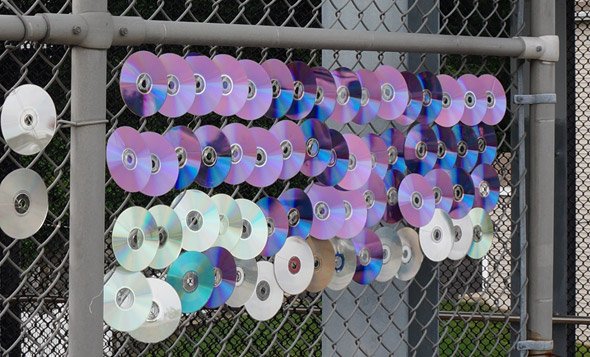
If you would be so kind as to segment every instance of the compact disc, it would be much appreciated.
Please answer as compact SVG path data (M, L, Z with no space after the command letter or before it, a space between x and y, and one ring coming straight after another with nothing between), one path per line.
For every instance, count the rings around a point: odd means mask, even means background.
M254 120L262 117L269 110L272 100L272 90L270 77L261 65L251 60L246 59L238 61L244 69L248 79L248 92L247 99L243 107L237 112L237 116L246 120Z
M150 178L151 172L151 165L150 152L140 134L133 128L124 126L118 128L112 133L107 142L106 153L107 166L112 177L119 187L128 192L138 192L146 186Z
M336 101L336 92L337 90L334 78L329 70L323 67L313 67L312 69L316 78L316 94L313 108L307 117L317 119L323 122L329 118L335 109Z
M479 153L478 157L477 164L487 164L492 165L496 157L498 144L496 135L494 127L481 123L477 126L473 126L472 128L474 131L477 138L478 153Z
M381 82L374 72L366 69L359 69L356 73L361 86L361 99L360 108L353 120L354 123L361 125L371 122L376 116L381 104Z
M191 106L188 110L189 113L195 115L205 115L211 113L219 103L221 99L223 90L221 79L221 72L215 63L209 57L197 53L191 52L184 58L192 70L195 81L195 85L194 89L195 97Z
M239 259L250 259L254 258L261 253L267 243L268 231L266 218L260 207L250 200L242 199L235 199L242 215L242 230L240 238L235 246L231 250L232 255Z
M372 283L381 271L383 260L383 246L379 238L376 233L369 229L365 229L358 235L351 239L354 245L356 254L356 268L353 280L360 284L364 285Z
M305 190L312 204L313 216L310 235L321 240L325 240L333 238L338 232L344 223L345 213L344 205L338 191L333 187L320 185L312 183Z
M232 123L222 128L222 132L225 136L230 144L231 160L231 164L229 172L224 181L232 185L237 185L245 182L252 172L256 161L256 144L249 128L242 124L238 123Z
M434 168L437 160L438 141L435 133L427 124L417 124L410 129L407 134L404 146L404 155L405 163L409 171L413 173L417 173L424 175Z
M153 53L146 51L138 51L128 57L122 67L119 82L121 95L126 105L132 112L141 117L147 117L156 114L163 105L167 97L167 89L168 85L167 72L164 66L158 57Z
M418 174L409 174L401 181L398 191L398 204L401 212L405 220L411 225L415 227L421 227L427 225L431 220L434 214L435 204L433 189L432 185L422 176Z
M491 213L498 203L499 199L500 181L497 173L493 166L486 164L480 164L473 169L471 176L473 183L475 194L473 207L482 207L486 212Z
M435 203L435 207L443 210L448 213L450 212L453 204L453 186L450 175L447 170L441 169L434 169L428 173L424 176L428 182L432 185L433 189Z
M221 224L217 207L208 195L201 191L197 190L188 190L178 195L173 201L171 206L178 216L182 224L183 236L183 243L182 248L189 251L203 251L213 246L219 234Z
M335 108L330 118L335 122L341 124L345 124L353 120L360 109L362 93L361 85L357 76L353 71L345 67L341 67L331 71L334 78L337 90L336 93L336 103Z
M274 263L274 270L277 283L284 292L291 295L295 295L300 293L307 289L313 277L314 271L314 258L312 250L304 239L297 236L288 237L284 245L275 256Z
M275 59L269 59L262 63L262 67L266 70L271 80L272 98L271 106L266 113L267 117L274 119L282 117L287 114L294 100L294 79L288 67L282 61Z
M494 231L494 225L488 213L481 208L474 208L468 213L473 226L473 241L467 254L471 259L481 259L488 253L492 246Z
M335 268L335 258L334 260L335 253L334 248L331 242L326 240L319 240L312 237L309 237L306 241L312 250L314 262L314 270L312 280L306 290L310 292L319 292L327 287L334 274Z
M208 301L212 294L215 281L214 269L209 259L205 254L198 252L184 252L171 264L167 272L166 280L176 291L181 301L182 313L191 313L200 310Z
M305 118L310 113L314 106L317 90L316 79L314 71L305 63L300 61L294 61L287 65L294 79L293 90L293 101L286 115L289 119L298 120Z
M342 238L349 239L355 236L361 232L366 224L368 212L363 192L359 189L354 191L339 191L339 194L343 202L344 212L344 224L339 229L336 236Z
M457 144L455 135L451 128L443 127L435 124L431 127L436 136L437 140L437 159L435 163L435 168L449 169L453 168L456 162L457 158Z
M408 227L404 227L397 230L398 237L400 238L402 251L401 264L396 276L400 281L408 281L415 277L421 266L424 257L419 245L419 234L412 228Z
M152 304L152 291L146 277L140 272L131 272L121 267L116 267L115 269L106 274L103 290L103 319L113 329L126 332L138 329L144 323L150 312Z
M335 255L335 265L334 274L328 285L328 288L335 291L341 290L347 287L352 280L356 269L356 254L354 245L351 240L336 238L329 240L333 244Z
M306 119L301 126L301 130L304 136L306 145L305 157L301 172L308 177L314 177L322 173L326 168L330 161L332 145L329 129L324 123L316 119Z
M454 240L454 227L450 218L446 212L437 208L434 212L434 216L427 225L420 227L419 231L420 243L421 248L425 256L432 261L439 262L447 258L453 246Z
M380 227L375 232L381 242L383 249L383 257L381 270L374 280L381 282L389 282L398 272L402 262L402 247L401 240L398 235L397 232L399 226L397 225L393 227Z
M266 217L267 231L267 239L266 244L260 254L263 256L269 257L275 255L283 246L288 234L289 226L287 210L277 198L271 197L265 197L256 202Z
M332 145L330 160L329 160L328 165L325 170L315 178L321 183L328 186L333 186L342 181L347 172L349 163L349 152L348 145L343 135L338 131L334 129L329 129Z
M258 274L254 292L245 304L246 312L254 319L260 321L265 321L271 319L278 313L282 306L283 302L283 292L276 281L273 264L267 261L257 261Z
M181 302L177 293L171 285L161 279L155 278L148 278L147 281L152 293L152 298L151 307L147 317L141 326L137 329L130 331L129 335L136 340L146 343L156 343L164 340L173 334L179 325L182 313L181 310Z
M362 137L363 140L369 149L371 156L371 166L373 171L377 173L379 177L384 178L384 177L389 165L389 161L388 148L384 140L379 136L373 133L370 133Z
M211 125L204 125L195 130L195 134L201 145L202 150L201 157L201 165L195 181L200 185L207 188L215 187L222 183L229 173L231 166L231 149L230 144L227 138L219 128Z
M272 133L265 129L257 127L253 127L249 129L256 145L256 158L254 168L252 172L246 181L251 185L257 187L267 187L274 183L278 180L282 170L283 160L282 148L280 143Z
M372 158L371 153L368 147L362 139L356 135L347 133L343 135L348 147L349 153L349 158L347 172L337 186L339 189L348 190L355 190L360 188L366 184L372 171Z
M191 67L185 59L178 55L173 53L166 53L159 56L159 58L165 68L167 76L167 94L166 99L159 111L162 115L174 118L179 117L187 113L189 109L193 104L195 100L195 95L196 81Z
M412 124L419 116L422 110L423 96L423 89L422 85L415 74L407 71L401 72L407 85L409 97L406 103L406 106L402 115L394 120L401 125L406 126Z
M256 285L258 274L258 269L256 260L252 259L245 260L235 259L236 269L236 280L233 292L226 302L228 306L236 308L241 307L248 301L254 292Z
M417 77L423 87L422 94L422 109L417 119L419 123L432 124L440 114L442 107L442 86L436 75L429 71L423 71L418 74Z
M372 227L379 223L383 217L386 209L386 204L387 200L385 184L383 180L374 172L370 175L368 182L358 190L363 194L367 211L367 220L365 224L366 227Z
M313 217L313 207L309 198L303 190L296 188L292 188L282 193L278 198L281 203L287 212L288 224L289 225L288 236L297 236L306 238L310 233Z
M11 172L4 178L0 184L0 221L0 227L5 234L15 239L22 239L30 237L38 231L44 224L48 211L48 196L47 189L42 178L35 172L29 169L21 168Z
M290 179L300 172L305 158L306 144L305 145L306 140L300 127L292 121L283 120L281 121L277 121L269 130L275 137L279 141L281 148L283 160L282 169L279 178L283 180L287 180Z
M203 252L208 258L213 268L214 274L213 290L210 297L205 305L208 308L216 308L224 304L233 292L236 280L236 266L234 258L229 251L221 247L213 247Z
M115 256L120 265L126 269L132 271L140 271L148 267L156 255L159 245L159 237L157 224L150 212L146 208L135 206L128 208L121 213L116 220L112 232L112 249Z
M162 135L154 132L144 132L140 134L145 143L150 154L151 172L147 185L142 188L140 192L149 196L160 196L170 191L175 186L179 173L178 161L175 149Z
M403 217L399 207L398 200L399 192L398 192L400 183L401 183L405 176L403 173L397 170L388 170L383 180L385 185L386 195L386 205L385 212L383 216L383 220L387 223L394 224L402 220Z
M226 194L216 194L210 198L216 206L219 215L220 225L219 234L217 239L214 244L216 246L222 247L229 250L233 249L240 239L242 232L242 215L238 205L232 197Z
M472 126L480 123L485 115L488 108L487 105L487 101L486 88L483 87L478 77L472 74L464 74L457 79L458 83L465 89L464 100L465 106L463 114L461 118L461 122L466 125Z
M163 136L172 146L175 150L178 169L178 176L174 186L175 189L181 190L186 188L195 181L201 164L201 147L199 141L191 130L185 126L176 126L167 131Z
M468 172L471 172L477 163L479 150L478 149L478 142L477 137L474 131L471 127L459 124L451 128L454 134L457 144L456 150L457 154L457 158L454 166L461 168Z
M156 224L157 233L159 241L159 245L155 256L149 265L152 269L164 269L170 265L179 255L182 249L183 235L181 222L174 210L168 206L164 205L157 205L149 209L149 212L152 216Z
M38 86L29 84L25 84L14 89L9 93L4 102L1 113L0 120L1 128L3 137L9 147L18 154L25 155L34 155L41 151L48 145L55 133L57 118L56 109L52 99L48 93L42 88Z
M459 219L465 217L473 206L474 202L474 185L471 176L464 170L460 168L455 168L448 171L453 187L453 202L449 214L452 219Z
M388 65L380 65L374 72L380 81L381 91L381 103L377 115L384 120L395 120L402 115L409 100L409 96L408 87L404 78L400 71Z
M486 96L486 101L487 109L482 119L482 122L489 125L494 125L499 124L504 117L506 110L507 103L506 100L506 94L501 82L495 76L488 74L484 74L479 77L480 86L485 90Z
M453 246L449 255L449 259L454 260L459 260L464 258L467 254L470 248L473 241L473 225L471 219L468 215L463 218L456 220L452 218L452 222L454 227L454 241Z
M388 161L389 165L388 169L392 170L396 170L404 173L408 170L405 162L404 155L405 135L399 130L393 127L392 127L385 130L380 136L385 142L387 149Z
M243 68L235 58L229 55L223 54L218 54L211 59L220 71L221 75L222 96L218 104L214 109L215 113L224 116L231 116L237 114L244 106L247 100L248 94L248 78Z
M434 120L437 124L443 127L451 127L459 123L465 108L465 101L464 99L465 91L461 84L458 83L457 80L450 76L445 74L436 75L442 87L442 107L438 117Z

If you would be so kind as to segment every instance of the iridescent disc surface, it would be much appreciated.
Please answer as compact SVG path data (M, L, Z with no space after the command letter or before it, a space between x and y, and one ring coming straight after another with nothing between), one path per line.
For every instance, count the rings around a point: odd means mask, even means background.
M423 89L422 85L415 74L410 72L405 71L401 72L407 85L409 97L408 101L406 102L406 106L402 115L394 120L401 125L406 126L414 123L420 114L422 110L423 94Z
M452 219L460 219L466 216L474 205L474 185L471 176L464 170L460 168L455 168L448 171L453 187L453 203L449 214Z
M442 261L448 257L453 246L454 240L454 227L450 218L446 212L438 208L434 210L434 215L429 223L419 228L420 246L425 256L432 261L437 262Z
M494 127L481 123L477 126L472 127L476 134L477 138L477 143L479 155L478 156L477 164L487 164L492 165L496 157L497 153L497 146L498 146L496 133L495 132Z
M422 176L418 174L409 174L401 181L398 191L398 203L401 212L405 220L411 225L415 227L421 227L427 225L433 217L435 208L435 203L432 185Z
M319 292L326 288L332 279L335 271L335 253L334 248L331 242L326 240L320 240L310 237L306 240L312 251L314 259L314 271L312 279L306 290L310 292Z
M370 175L369 179L365 185L359 189L363 194L367 211L367 220L365 226L368 227L373 227L381 221L385 212L387 199L385 185L383 180L374 172Z
M242 215L242 232L238 242L231 251L232 255L239 259L252 259L259 255L267 244L268 231L266 218L264 213L260 207L252 201L240 198L235 200L239 208Z
M292 121L284 120L275 123L269 130L279 142L282 150L283 163L281 172L279 178L283 180L287 180L295 176L301 169L305 160L306 144L306 140L300 127Z
M463 114L461 118L461 122L466 125L472 126L480 123L486 114L488 108L487 105L487 99L486 90L478 77L472 74L464 74L457 79L458 83L465 89L464 100L465 106Z
M313 109L317 92L317 87L315 73L306 63L299 61L294 61L287 65L294 79L293 101L286 115L289 119L298 120L305 118L311 111Z
M215 63L208 57L197 53L191 52L185 58L192 70L195 81L195 89L194 87L195 98L191 106L188 110L189 113L195 115L205 115L211 113L219 103L221 99L223 90L221 79L221 72Z
M233 292L237 276L236 266L234 258L228 250L220 247L213 247L204 252L213 266L214 276L213 290L210 297L205 305L208 308L216 308L224 304L229 298Z
M119 85L122 98L127 106L132 112L141 117L146 117L156 114L163 105L167 97L167 73L162 63L158 57L150 52L146 51L138 51L129 56L123 65L121 72Z
M251 259L245 260L235 259L236 267L236 281L233 293L226 302L227 305L236 308L243 306L250 298L254 292L258 276L258 267L255 259Z
M428 173L424 176L433 187L433 190L436 208L442 209L444 211L448 213L450 212L453 204L453 186L450 175L447 170L441 169L434 169Z
M199 141L191 130L185 126L175 126L162 136L171 144L175 151L177 160L178 171L179 171L177 179L174 186L175 189L180 190L186 188L195 181L201 164L201 147Z
M374 72L366 69L359 69L356 73L361 85L361 105L359 111L353 119L354 123L362 125L371 122L376 116L381 104L381 82Z
M454 125L458 124L462 117L465 107L465 101L464 99L465 91L461 84L458 83L457 80L450 76L445 74L436 75L441 85L443 94L442 97L442 107L438 117L434 120L437 124L443 127L451 127Z
M436 135L432 129L427 124L417 124L408 131L404 145L404 158L409 172L416 173L423 175L433 169L436 163L437 159L438 143Z
M130 127L119 127L112 133L107 142L106 155L107 165L110 173L117 185L126 191L131 192L138 192L146 186L150 178L151 168L150 152L140 134L134 129Z
M279 118L287 114L294 100L294 79L288 67L282 62L276 59L269 59L262 63L262 67L266 70L271 80L272 95L273 97L270 108L266 113L266 116L273 119Z
M174 118L184 115L194 103L195 95L196 81L191 67L185 59L178 55L173 53L166 53L159 56L159 58L165 68L167 76L167 94L166 99L159 111L163 115Z
M179 173L179 169L177 155L174 147L160 134L153 132L144 132L140 134L145 143L150 153L151 170L151 174L147 184L139 191L149 196L160 196L170 191L175 186Z
M381 104L377 113L379 117L385 120L395 120L403 114L409 99L408 87L404 78L400 71L388 65L380 65L374 72L380 81L381 91Z
M355 190L364 186L368 181L372 171L372 157L369 148L361 138L354 134L347 133L343 135L348 147L349 153L348 169L345 175L337 186L339 189L348 190Z
M306 119L301 126L301 130L304 136L306 145L305 157L301 172L308 177L314 177L322 173L326 168L330 161L332 145L329 128L323 123L316 119Z
M251 185L257 187L266 187L274 183L279 179L283 165L283 157L281 144L272 133L265 129L257 127L253 127L249 129L256 144L256 158L254 168L252 172L246 181Z
M319 183L329 186L333 186L339 183L344 177L348 169L349 161L349 152L348 145L342 134L338 131L334 129L330 129L330 133L332 145L330 160L326 169L316 177Z
M286 294L295 295L301 293L307 289L313 277L314 271L314 259L312 250L303 238L295 236L287 237L285 244L275 256L274 265L274 270L278 285Z
M181 301L182 309L182 313L192 313L201 309L207 302L211 296L213 291L215 279L214 269L208 257L202 252L183 252L170 266L167 272L166 280L176 291Z
M209 196L203 192L198 190L188 190L178 195L173 201L171 206L177 214L182 224L183 236L183 249L190 251L204 251L212 246L217 239L220 229L219 211Z
M201 159L201 165L196 180L199 185L209 188L215 187L222 183L229 173L231 166L231 149L230 144L227 138L219 128L211 125L204 125L195 130L195 134L201 145L202 150Z
M248 91L248 79L246 73L238 61L232 56L224 54L215 55L212 60L221 72L222 97L217 105L214 109L215 113L224 116L229 116L237 114L243 107L247 101Z
M473 222L472 224L471 219L468 215L463 218L458 220L452 219L452 222L454 226L454 240L453 247L449 255L449 259L454 260L459 260L464 258L467 254L470 248L473 241Z
M313 67L312 69L316 77L316 95L314 101L314 105L307 117L317 119L323 122L329 118L335 109L336 101L336 90L337 90L334 78L329 70L323 67Z
M254 292L250 298L245 304L246 312L254 319L260 321L267 321L276 315L282 307L283 301L283 292L276 281L273 263L266 261L259 261L257 264L258 274Z
M182 249L183 235L181 222L174 210L168 206L164 205L157 205L150 208L149 212L152 216L156 224L158 237L159 241L159 245L155 256L149 265L152 269L164 269L174 261L179 255Z
M113 270L106 274L103 290L103 318L106 323L115 330L127 332L135 330L141 326L147 318L151 308L152 302L152 292L149 284L145 276L140 272L131 272L121 267L117 267Z
M339 191L339 195L343 201L344 211L344 224L339 229L336 236L340 238L349 239L357 235L362 231L366 224L368 212L363 193L359 190L353 191Z
M471 176L473 182L475 193L474 207L478 207L483 208L486 212L491 213L497 205L499 198L500 182L498 174L492 165L484 164L480 164L473 169Z
M468 172L471 172L477 163L479 151L478 148L478 139L473 129L468 126L460 124L451 128L456 140L457 146L456 145L457 158L454 166L461 168Z
M120 214L115 221L112 233L112 250L117 260L121 266L130 271L140 271L148 267L157 253L159 242L158 227L152 215L144 207L129 207Z
M335 122L341 124L345 124L353 120L360 109L362 92L361 85L356 74L351 70L345 67L341 67L331 72L334 78L337 89L336 92L336 103L335 108L330 118Z
M402 249L401 240L397 233L398 227L402 227L399 224L392 227L380 227L375 232L379 238L383 247L383 258L381 270L374 280L381 282L388 282L398 273L402 260Z
M250 175L254 169L254 167L256 160L256 144L251 132L245 125L238 123L231 123L221 129L230 144L231 158L231 166L228 174L224 181L230 184L235 185L243 183Z
M335 270L332 279L328 285L329 289L336 291L342 290L348 286L352 280L356 270L356 254L354 245L352 241L338 238L330 239L330 241L333 245L335 253Z
M397 232L400 239L402 247L402 262L396 277L401 281L408 281L415 277L421 266L424 257L419 244L419 237L417 232L413 228L407 227L399 228Z
M211 199L216 206L219 214L220 226L218 237L214 244L216 246L222 247L228 250L232 250L236 245L241 237L243 224L242 215L238 205L234 199L229 195L220 193L211 197Z
M473 227L473 241L467 254L471 259L481 259L488 253L492 246L494 233L494 225L488 213L481 208L474 208L469 213L469 217L471 220Z
M270 77L261 65L251 60L245 59L239 61L246 73L248 80L248 91L247 100L241 110L236 114L241 118L247 120L254 120L262 117L269 110L272 100L272 90Z
M417 77L423 88L422 108L417 120L422 123L431 124L436 120L440 113L442 108L442 86L436 75L429 71L423 71L418 74Z
M321 240L326 240L335 237L344 223L345 215L345 211L344 204L337 190L333 187L320 185L312 183L305 191L311 201L313 212L312 227L311 225L310 235Z
M376 172L380 178L384 177L389 165L389 160L388 147L383 139L379 136L373 133L370 133L362 137L363 140L369 149L371 154L371 158L372 170Z
M451 128L443 127L436 124L431 127L436 136L437 140L437 159L434 167L436 168L449 169L453 168L456 162L457 158L457 146L456 137Z
M482 122L489 125L494 125L499 124L505 115L507 103L506 100L506 94L501 82L494 76L489 74L485 74L479 77L480 85L486 91L486 101L487 109L485 114L482 119Z
M376 233L369 229L365 229L358 235L352 238L351 240L354 244L356 256L356 268L353 280L360 284L364 285L372 283L381 271L383 260L383 246L379 238Z
M313 207L309 198L303 190L296 188L292 188L282 193L278 198L281 203L287 212L288 224L289 225L288 236L297 236L306 238L310 233L313 217Z
M386 193L386 207L385 212L383 216L383 220L387 223L394 224L400 221L403 217L400 210L398 202L399 191L399 186L405 176L403 173L397 170L388 170L383 180L385 185Z
M404 173L408 170L405 162L404 155L405 135L401 131L397 129L392 127L387 129L381 134L381 138L384 140L387 147L388 163L389 164L388 168L389 170L393 169Z
M288 236L289 227L289 223L286 209L279 200L273 197L264 197L255 203L261 208L266 218L267 230L268 239L260 255L268 257L272 256L281 249Z

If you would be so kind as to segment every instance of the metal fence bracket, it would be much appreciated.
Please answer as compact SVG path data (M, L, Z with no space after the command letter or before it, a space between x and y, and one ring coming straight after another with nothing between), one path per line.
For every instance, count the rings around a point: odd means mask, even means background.
M555 93L543 93L541 94L518 95L514 95L514 103L517 104L531 105L536 104L555 104L557 101L557 97Z
M552 351L554 347L554 344L552 340L547 341L539 340L525 340L517 342L517 349L520 351L528 351L532 350L539 351Z

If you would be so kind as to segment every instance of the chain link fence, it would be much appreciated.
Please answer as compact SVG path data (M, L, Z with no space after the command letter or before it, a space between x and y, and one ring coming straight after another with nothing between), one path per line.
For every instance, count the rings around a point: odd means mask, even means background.
M255 321L243 310L225 306L184 316L175 334L159 344L141 344L123 333L104 328L104 354L109 356L212 355L445 355L505 355L513 352L524 331L521 310L526 284L520 277L520 267L526 258L522 219L527 211L519 196L524 188L524 132L521 107L511 106L497 130L499 148L495 166L501 177L500 202L493 215L496 231L493 248L484 259L433 264L425 262L418 277L409 282L374 283L368 286L351 285L347 290L286 297L282 311L268 322ZM523 1L513 0L448 1L414 0L260 0L154 1L110 1L109 10L113 15L132 16L160 20L327 28L366 31L415 32L494 37L509 37L523 34ZM45 151L34 157L24 157L13 153L2 140L0 162L2 178L17 167L29 167L42 175L49 189L50 212L43 230L31 238L19 242L0 234L0 351L2 355L65 355L67 350L69 150L69 129L60 123L56 136ZM171 119L160 116L139 119L125 107L120 97L118 79L122 63L134 51L145 49L157 54L198 52L210 55L221 53L261 61L271 57L287 61L296 59L331 68L342 66L373 69L383 62L410 71L428 70L458 76L464 73L490 73L499 77L510 96L522 91L523 62L496 57L259 48L157 46L114 47L108 53L107 103L108 135L121 125L162 133L175 125L187 125L192 129L205 124L223 126L238 119L214 115ZM0 99L19 84L32 83L44 87L55 100L59 120L69 120L70 76L70 47L26 43L2 43L0 50ZM110 233L117 215L127 207L135 205L150 207L157 204L170 204L175 193L156 198L122 192L106 174L105 251L105 272L116 264L110 245ZM0 14L70 13L72 4L66 0L3 0L0 4ZM280 181L262 191L247 185L232 186L224 184L210 191L256 200L266 195L277 196L288 187L304 187L308 181L301 175L287 182ZM382 132L386 127L372 124L361 126L351 124L341 129L362 135L369 132ZM255 126L270 127L274 121L263 119L253 122ZM154 271L147 274L159 276L165 272Z

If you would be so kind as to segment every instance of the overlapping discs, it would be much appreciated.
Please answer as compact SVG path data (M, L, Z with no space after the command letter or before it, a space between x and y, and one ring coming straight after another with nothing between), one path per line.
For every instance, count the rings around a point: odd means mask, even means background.
M243 107L247 100L248 94L248 79L246 73L238 61L233 56L222 54L218 54L211 59L219 69L221 73L222 96L218 104L214 109L215 113L224 116L229 116L237 114Z
M214 271L214 276L213 289L210 297L205 305L208 308L216 308L224 304L229 298L233 292L236 280L236 266L233 255L227 250L221 247L213 247L204 252L204 253L209 259Z
M229 250L233 249L241 237L242 231L242 215L238 205L232 197L226 194L216 194L210 198L216 206L219 215L220 225L219 234L217 239L214 244L216 246L222 247Z
M281 173L283 164L283 158L282 149L280 143L271 132L266 129L255 127L249 129L256 144L256 158L254 168L252 172L246 181L251 185L257 187L266 187L277 181Z
M407 71L400 72L401 73L407 85L409 98L407 102L406 101L406 106L402 115L398 117L395 121L401 125L406 126L412 124L419 116L422 110L423 94L423 89L422 85L415 74Z
M117 267L105 275L105 281L103 289L103 319L113 329L126 332L135 330L141 326L149 315L152 304L152 292L149 284L145 276L140 272L131 272L121 267Z
M369 149L371 154L371 158L372 170L376 172L380 178L384 178L389 165L389 159L388 148L386 144L384 139L374 133L370 133L362 137L363 140Z
M326 169L316 177L319 183L329 186L333 186L342 181L347 172L349 163L349 152L348 145L343 135L338 131L334 129L329 129L332 144L331 155Z
M333 187L329 186L324 186L313 183L306 188L306 192L311 202L313 211L313 217L310 235L321 240L325 240L333 238L338 232L344 223L345 213L344 205L338 191Z
M306 241L312 250L314 261L314 271L312 279L306 290L312 292L319 292L327 287L333 277L335 269L335 253L334 248L331 242L326 240L320 240L310 237Z
M231 123L221 129L230 144L231 160L231 164L229 172L224 181L229 184L236 185L243 183L251 174L254 169L256 158L256 144L249 128L239 123Z
M486 114L488 108L487 105L487 100L486 89L478 78L478 77L472 74L464 74L457 79L458 83L465 89L464 100L465 106L461 121L463 124L471 126L478 125Z
M438 117L442 109L442 86L436 75L429 71L423 71L418 74L417 77L423 88L423 93L422 108L417 120L421 123L432 124Z
M30 84L25 84L14 89L9 93L4 102L0 118L0 123L3 137L9 147L18 154L25 155L35 155L46 147L54 136L57 120L57 116L55 106L51 97L43 88Z
M384 182L376 173L372 172L366 184L358 190L363 194L367 211L367 219L365 225L366 227L370 227L374 226L380 222L386 210L386 200L387 202L386 190Z
M268 231L266 218L260 207L250 200L242 199L235 199L242 216L242 230L240 238L235 246L231 250L232 255L239 259L250 259L254 258L261 253L267 243Z
M471 172L477 163L478 157L478 142L477 137L472 128L464 125L457 125L451 128L455 136L457 144L457 158L454 166L462 168L467 172Z
M298 174L302 167L305 159L306 144L306 140L300 127L292 121L284 120L275 123L269 130L279 142L281 147L283 162L281 171L279 178L283 180L288 180Z
M196 180L199 185L209 188L215 187L222 183L229 173L231 166L231 149L229 141L220 129L211 125L206 125L199 128L194 132L201 145L202 149L201 160L201 165Z
M376 281L383 282L390 281L398 272L402 262L402 247L401 240L397 233L398 225L391 227L380 227L375 232L379 238L383 247L383 258L381 270L375 278Z
M316 119L306 119L301 126L301 130L304 136L306 145L305 157L303 165L300 172L309 177L314 177L322 173L326 168L330 161L332 145L329 129L324 123Z
M341 124L345 124L353 120L360 109L362 92L361 86L357 76L353 71L345 67L341 67L331 71L334 78L337 89L336 94L336 103L335 108L330 118L335 122Z
M408 281L415 277L421 266L424 257L420 247L418 233L413 229L409 227L404 227L397 230L398 237L400 238L402 251L401 264L396 276L400 281Z
M453 204L453 185L448 171L441 169L436 169L431 171L424 176L428 182L432 185L433 189L435 203L435 207L444 211L448 213L450 212Z
M288 67L282 62L276 59L269 59L262 63L262 67L266 70L271 80L272 96L273 98L270 107L266 113L267 117L275 119L284 116L289 111L294 99L294 79Z
M361 86L361 98L360 109L352 121L361 125L371 122L376 116L381 104L381 84L379 79L372 70L360 69L356 73Z
M381 104L377 113L379 117L385 120L395 120L403 114L409 99L408 87L402 74L396 69L390 66L384 65L380 65L374 72L380 81L381 89Z
M496 157L498 144L496 135L494 127L482 123L477 126L472 127L475 132L477 139L477 143L479 155L478 156L477 164L487 164L492 165Z
M41 228L45 221L48 211L48 198L47 189L41 177L35 172L29 169L21 168L11 172L4 178L0 184L0 221L0 227L5 234L15 239L23 239L32 236Z
M246 311L248 312L249 316L258 321L266 321L275 316L282 307L283 299L283 292L276 281L273 264L267 261L257 261L258 274L254 292L245 304Z
M221 81L221 72L215 63L208 57L197 53L191 52L185 58L192 70L195 81L195 86L194 90L195 96L193 103L188 110L189 113L195 115L205 115L211 113L219 103L222 97L223 89Z
M437 138L437 158L436 162L434 166L436 168L449 169L453 168L456 162L457 158L457 144L455 135L450 127L448 128L437 125L434 125L431 127L434 132Z
M307 237L310 233L313 217L313 208L310 200L306 193L302 190L297 188L292 188L282 193L278 198L278 199L287 211L288 225L289 225L288 236L292 236Z
M201 147L199 141L191 130L185 126L175 126L162 136L171 144L175 151L178 165L178 176L174 186L175 189L181 190L187 187L195 181L201 164Z
M403 173L397 170L388 170L383 180L385 185L386 195L386 205L385 212L383 216L383 220L387 223L394 224L402 220L403 216L400 210L398 201L399 197L399 186L404 178L405 176Z
M352 280L356 270L356 254L354 246L351 240L345 239L335 238L329 241L333 244L335 255L335 263L334 274L328 286L329 289L337 291L346 288Z
M339 229L336 236L341 238L350 239L358 234L362 231L366 224L368 212L363 192L359 189L354 191L339 191L340 198L343 200L344 214L344 224Z
M258 276L258 267L255 259L251 259L245 260L235 259L236 269L236 281L233 292L226 302L227 305L236 308L243 306L250 298L254 292Z
M473 241L473 222L472 224L471 219L468 215L463 218L457 220L451 219L454 226L454 243L448 258L452 260L459 260L464 258L467 254L470 248Z
M289 224L287 210L277 198L271 197L265 197L256 202L258 207L262 210L266 218L267 230L267 239L266 244L260 254L263 256L269 257L275 255L282 247L287 238L289 230Z
M405 173L407 169L404 157L405 135L401 131L397 129L392 127L387 129L381 134L381 138L385 141L387 148L388 161L389 165L388 169L393 169Z
M159 241L159 245L155 256L149 265L151 268L158 269L164 269L170 265L179 255L182 249L183 235L181 222L174 210L168 206L164 205L157 205L149 209L149 212L152 216L156 224Z
M198 190L188 190L176 196L171 205L181 221L183 233L183 249L190 251L204 251L213 246L219 235L221 223L219 217L219 212L216 205L207 194Z
M181 314L181 303L177 293L171 285L161 279L155 278L148 278L147 281L149 285L152 295L151 307L147 317L141 326L137 329L130 331L129 335L136 340L146 343L156 343L164 340L173 334L180 322Z
M287 65L294 79L293 97L293 101L286 115L289 119L298 120L305 118L311 111L313 109L317 92L316 77L314 72L306 63L299 61L294 61Z
M334 111L336 103L336 84L331 72L323 67L313 67L312 69L316 78L316 96L314 101L314 105L311 111L308 115L308 118L314 118L322 121L326 121Z
M482 119L482 122L489 125L494 125L499 124L505 115L507 102L506 101L506 93L500 81L495 76L488 74L484 74L479 77L480 86L484 88L486 92L486 101L487 109Z
M261 65L251 60L246 59L238 61L243 68L248 78L248 92L247 99L244 105L236 114L241 118L247 120L254 120L263 116L269 110L272 100L272 90L270 77Z
M419 231L420 243L421 248L425 256L432 261L439 262L447 258L453 246L454 240L454 227L450 218L446 212L437 208L434 212L434 216L427 225L420 227Z
M167 272L166 280L176 291L181 301L182 309L182 313L191 313L200 310L208 301L212 294L214 286L214 270L208 257L202 252L183 252L170 266Z
M178 159L175 149L164 137L157 133L153 132L146 132L139 134L146 144L147 148L150 153L151 171L150 177L147 184L139 191L149 196L160 196L168 192L175 186L179 173Z
M130 271L140 271L148 267L156 255L159 245L159 240L158 227L152 215L145 208L136 206L128 208L121 213L116 220L112 232L112 247L114 255L121 266Z
M413 173L425 174L434 168L437 160L438 143L435 132L426 124L417 124L410 129L407 134L404 146L404 155L405 163L409 171Z
M449 214L452 219L459 219L465 217L469 212L473 206L474 202L474 185L471 176L464 170L460 168L455 168L448 171L453 187L453 203Z
M464 99L465 91L461 84L458 83L457 80L450 76L445 74L441 74L436 76L441 84L443 94L442 97L442 107L440 112L435 121L437 124L443 127L451 127L459 123L463 115L465 107L465 101Z
M500 181L497 173L493 166L486 164L480 164L473 169L471 176L473 182L475 194L474 199L474 207L478 207L483 208L486 212L491 213L496 206L499 200Z
M150 178L151 168L150 152L140 134L134 129L130 127L119 127L112 133L107 142L106 151L106 159L110 174L119 187L129 192L137 192L146 186Z
M427 225L433 217L435 208L435 203L432 185L422 176L418 174L409 174L401 181L398 191L398 204L401 212L405 220L411 225L415 227L421 227Z
M167 97L167 73L165 67L157 56L147 51L138 51L129 56L122 67L119 82L121 95L126 105L132 112L141 117L145 117L153 115L157 113L163 105Z
M165 68L167 76L167 94L166 99L159 111L163 115L174 118L184 115L194 103L195 95L196 81L191 66L179 55L172 53L166 53L159 56L159 58Z
M488 213L481 208L474 208L468 213L473 226L473 241L467 254L471 259L481 259L488 253L492 246L494 230L494 225Z
M383 246L379 238L376 233L369 229L365 229L358 235L351 239L354 245L356 254L356 268L353 280L360 284L366 285L371 283L381 271L383 260Z
M347 133L343 135L348 147L349 153L348 169L345 175L338 184L338 188L345 190L355 190L360 188L366 184L372 172L372 158L371 153L368 147L362 139L356 135Z
M275 276L278 284L284 292L291 295L295 295L300 293L307 289L313 277L314 271L314 258L312 250L303 238L296 236L287 237L285 244L275 256L274 265Z

